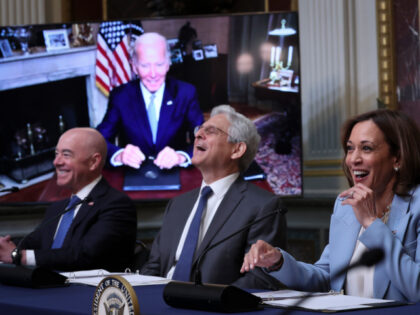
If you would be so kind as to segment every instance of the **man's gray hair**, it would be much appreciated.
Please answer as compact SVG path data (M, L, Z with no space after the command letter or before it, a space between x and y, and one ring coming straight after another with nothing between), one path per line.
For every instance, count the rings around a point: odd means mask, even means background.
M171 64L171 57L170 48L166 38L162 35L156 32L147 32L137 37L137 38L134 44L134 48L132 51L131 55L131 59L134 64L136 64L138 60L137 51L137 47L144 44L154 44L159 42L163 42L165 44L166 48L166 57L168 61L169 64Z
M239 168L240 172L246 171L249 166L252 162L257 152L261 138L258 132L254 123L249 119L243 115L235 111L235 109L228 105L220 105L213 108L210 115L211 117L220 114L222 114L226 116L230 124L228 131L228 142L232 143L236 143L243 142L246 144L246 151L239 161Z

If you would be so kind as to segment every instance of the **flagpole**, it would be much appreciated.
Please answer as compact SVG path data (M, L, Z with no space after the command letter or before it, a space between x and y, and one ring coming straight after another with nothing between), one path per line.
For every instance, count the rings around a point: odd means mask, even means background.
M107 9L107 0L102 0L102 18L105 22L108 18Z

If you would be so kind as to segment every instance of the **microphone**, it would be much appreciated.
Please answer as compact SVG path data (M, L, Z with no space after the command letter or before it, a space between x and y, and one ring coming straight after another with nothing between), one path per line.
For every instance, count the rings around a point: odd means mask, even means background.
M0 264L0 282L7 285L36 288L47 287L55 287L65 285L67 278L58 273L42 267L34 266L27 266L11 264ZM49 224L56 219L81 204L87 202L91 201L92 197L89 196L77 202L72 206L67 205L65 209L37 226L33 232L28 234L21 239L15 248L19 251L21 250L21 245L28 236Z
M19 187L13 186L12 187L6 188L0 190L0 193L5 192L17 192L21 189L17 188Z
M383 249L379 248L373 248L363 253L359 260L353 263L348 266L346 266L336 273L333 278L340 276L348 271L357 267L362 266L370 267L374 265L383 260L384 256L384 252Z
M202 284L201 277L200 267L203 257L212 249L252 226L268 218L278 214L285 214L288 210L280 205L280 199L277 199L277 209L249 223L205 249L198 258L195 268L193 270L195 277L194 282L171 281L165 287L163 293L163 297L166 303L172 307L197 309L220 312L230 312L249 311L258 309L262 299L233 285L208 284Z
M336 278L353 269L362 266L370 267L378 263L384 259L384 253L383 249L379 248L373 248L363 253L359 260L343 268L336 273L331 276L331 280L332 279ZM295 304L291 306L282 314L287 315L293 310L291 309L297 308L305 301L309 298L316 296L316 292L315 294L310 294L302 296Z

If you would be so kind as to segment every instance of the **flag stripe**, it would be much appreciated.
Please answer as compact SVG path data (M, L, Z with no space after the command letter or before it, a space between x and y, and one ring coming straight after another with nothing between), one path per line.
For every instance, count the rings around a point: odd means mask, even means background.
M132 79L133 76L130 61L130 43L128 34L140 35L143 31L140 23L132 23L126 24L121 21L115 21L113 22L105 22L101 23L97 39L96 74L95 76L96 84L105 95L108 95L113 88L119 85L127 82Z

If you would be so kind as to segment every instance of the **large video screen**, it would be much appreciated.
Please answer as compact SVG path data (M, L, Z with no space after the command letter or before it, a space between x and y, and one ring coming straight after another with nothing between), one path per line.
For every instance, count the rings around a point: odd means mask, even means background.
M280 13L143 19L126 21L112 21L71 24L23 25L0 28L0 202L44 202L59 199L68 193L54 187L54 150L59 137L66 129L78 126L98 127L107 111L109 95L113 89L136 78L131 66L131 51L136 37L145 32L158 32L168 40L171 58L171 65L167 76L190 83L196 88L201 111L206 119L214 106L227 103L254 121L261 136L261 143L253 165L263 175L255 182L282 196L300 196L302 192L301 104L298 17L296 12L278 12ZM170 198L184 190L168 192L127 192L134 199L149 199ZM120 188L125 167L113 168L109 167L103 172L116 188ZM192 166L181 170L181 182L200 183L199 172ZM110 62L103 59L104 54L113 55Z

